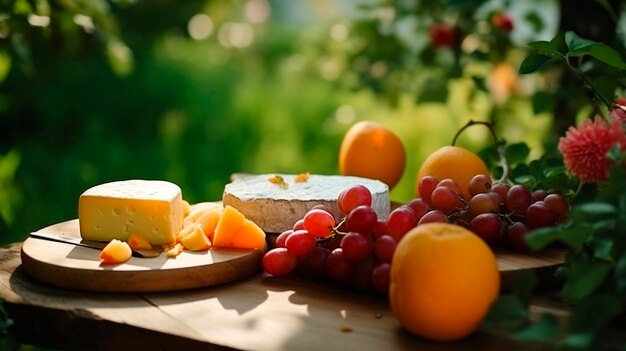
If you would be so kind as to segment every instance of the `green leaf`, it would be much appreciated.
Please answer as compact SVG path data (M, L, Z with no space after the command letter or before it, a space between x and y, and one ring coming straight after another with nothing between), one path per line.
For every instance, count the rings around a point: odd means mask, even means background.
M554 60L554 57L552 56L541 54L533 54L526 57L522 62L519 69L519 74L530 74L535 72L541 69L545 65L550 62Z
M552 243L558 240L560 234L559 233L561 229L557 227L545 227L532 231L525 236L525 240L528 245L533 251L537 251L542 249Z
M546 112L552 112L555 107L555 100L554 95L544 91L539 91L532 95L532 99L533 113L536 115Z
M524 304L517 296L510 294L502 294L493 302L487 314L480 324L486 328L507 331L513 331L528 323L529 319L529 313L528 309Z
M585 255L580 253L569 253L566 261L566 265L568 269L567 279L561 291L561 296L568 301L580 301L591 295L604 281L611 269L611 265L609 263L597 261L589 261Z
M579 205L573 210L575 214L584 215L598 216L603 215L613 215L617 212L616 208L612 205L608 203L604 202L590 202Z
M581 225L574 227L565 227L561 226L547 227L540 228L532 231L526 235L525 239L530 248L535 251L540 250L550 244L557 241L561 241L571 246L577 247L585 243L592 234L593 230L587 226Z
M615 91L618 85L618 81L614 75L602 75L593 81L592 85L595 87L597 92L600 96L599 97L601 101L608 101L612 103L614 99L615 95Z
M438 80L430 79L423 85L420 93L417 99L419 103L430 102L435 102L444 103L447 99L449 94L448 89L447 82L444 80Z
M536 182L536 178L534 176L530 175L523 175L514 178L515 182L516 183L524 185L529 188L531 189L535 187Z
M553 41L535 41L528 44L531 48L532 48L547 54L559 54L557 44Z
M626 69L626 64L623 59L616 50L606 45L601 43L593 44L587 53L587 54L604 63L610 66L620 69Z
M572 31L567 31L565 34L565 42L569 50L569 55L571 56L573 52L578 52L587 51L594 44L597 42L582 38Z
M607 238L595 237L593 238L594 258L602 260L607 261L611 260L612 256L612 251L614 246L613 244L613 240Z
M552 314L543 314L539 320L528 327L522 330L515 335L519 338L524 341L541 342L549 342L555 340L558 334L558 321L556 316Z
M525 161L530 153L530 147L525 143L516 143L514 144L510 144L506 146L505 150L505 154L509 164L514 164Z
M565 338L563 343L569 348L567 349L576 350L588 350L592 349L592 345L594 340L594 333L569 333Z
M618 293L625 297L626 297L626 253L620 257L616 264L615 269L615 279L617 284L616 289Z
M570 31L565 33L565 40L570 52L566 53L568 57L575 57L588 55L606 64L616 68L622 69L626 69L626 63L617 51L605 44L582 38L578 36L573 32Z
M511 290L515 296L517 296L524 305L528 306L533 296L537 280L535 273L531 270L522 270L515 273L511 282Z
M570 319L569 326L572 337L577 338L586 335L593 335L602 329L616 317L620 315L624 311L624 307L621 301L614 295L603 293L604 294L593 295L582 301L573 309Z
M559 239L570 246L579 246L586 242L589 237L593 234L593 230L586 226L575 226L577 227L572 227L564 229L559 232Z
M566 169L565 166L555 166L557 167L552 167L546 168L543 172L545 177L550 178L562 175L566 173Z
M486 80L484 77L474 75L473 74L472 79L479 90L487 92L488 91L489 91Z

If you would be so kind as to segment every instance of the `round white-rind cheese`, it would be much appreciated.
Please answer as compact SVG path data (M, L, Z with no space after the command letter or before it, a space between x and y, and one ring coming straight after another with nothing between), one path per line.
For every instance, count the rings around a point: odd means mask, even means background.
M363 185L369 189L372 195L372 207L380 218L387 218L390 208L389 187L381 181L358 177L334 175L310 175L306 181L296 182L296 175L282 174L262 174L239 178L226 185L223 194L223 206L231 205L262 228L266 233L279 233L292 228L295 222L303 217L314 205L323 204L332 209L336 219L342 218L337 203L337 198L342 191L352 186ZM270 181L270 179L277 176L282 177L285 187Z

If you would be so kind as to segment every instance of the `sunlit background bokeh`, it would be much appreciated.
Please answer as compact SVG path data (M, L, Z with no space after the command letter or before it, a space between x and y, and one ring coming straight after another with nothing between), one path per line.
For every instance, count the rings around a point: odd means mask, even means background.
M462 42L463 51L485 52L485 59L464 62L455 77L440 74L450 69L450 53L437 53L437 60L425 65L420 55L428 44L427 28L436 18L406 11L414 1L389 2L396 5L368 7L379 1L317 0L162 1L70 1L67 8L47 1L15 1L10 20L0 18L0 37L4 40L0 58L0 240L6 243L25 237L29 231L76 217L78 196L88 187L107 181L136 178L166 179L179 184L189 202L218 201L232 173L338 173L338 149L345 131L358 120L377 120L398 134L407 149L407 166L402 180L392 191L392 200L403 202L413 198L417 169L427 154L451 142L456 131L469 120L498 120L498 132L509 142L528 142L532 156L538 156L552 133L553 113L533 109L532 92L546 84L545 79L517 76L517 69L525 53L520 49L531 40L550 40L555 34L560 17L557 1L486 1L474 12L476 33ZM484 47L483 34L488 31L487 12L504 8L517 23L509 38L507 54L497 58L486 58L495 47ZM493 144L486 128L474 127L465 131L457 143L477 151ZM484 77L485 88L477 89L476 76ZM387 58L399 47L397 63ZM12 35L20 27L25 35ZM449 19L442 12L437 20Z

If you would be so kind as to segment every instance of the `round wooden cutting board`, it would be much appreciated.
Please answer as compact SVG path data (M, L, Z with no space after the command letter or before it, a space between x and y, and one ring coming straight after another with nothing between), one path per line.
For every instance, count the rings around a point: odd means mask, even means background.
M261 260L264 252L259 250L246 250L213 248L204 252L191 252L186 250L174 258L168 257L164 252L155 258L143 258L133 257L123 264L111 265L102 265L98 256L100 251L63 243L29 237L24 241L21 252L22 266L25 272L34 279L59 287L82 290L104 292L149 292L172 291L216 285L234 281L257 273L261 268ZM80 237L78 218L44 228L39 231Z
M263 251L213 248L206 252L195 252L183 251L178 257L170 258L164 253L155 258L141 258L133 257L125 263L117 265L102 265L98 257L99 251L73 245L29 237L23 243L21 254L23 268L28 275L37 280L56 286L73 289L102 292L156 292L181 290L222 284L250 276L260 271ZM500 249L495 250L502 281L503 289L507 287L515 273L523 270L550 271L564 262L565 249L552 248L537 252L526 253ZM80 237L78 220L74 219L44 228L39 231Z

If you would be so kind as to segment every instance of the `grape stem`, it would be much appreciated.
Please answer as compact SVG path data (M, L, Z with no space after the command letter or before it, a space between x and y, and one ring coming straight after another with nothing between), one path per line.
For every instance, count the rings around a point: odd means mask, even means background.
M340 231L339 229L345 222L347 218L348 217L344 217L336 226L332 227L331 226L331 230L332 234L328 236L320 238L318 237L315 239L319 242L321 242L329 240L335 237L335 235L339 235L344 236L348 234L345 232Z
M482 125L488 128L496 146L497 154L498 152L500 166L501 166L503 171L501 176L498 182L506 182L509 177L510 169L506 158L505 149L505 141L497 136L497 133L495 132L493 124L489 122L469 120L465 125L458 130L453 139L451 144L454 146L457 140L463 131L471 126L476 125Z

